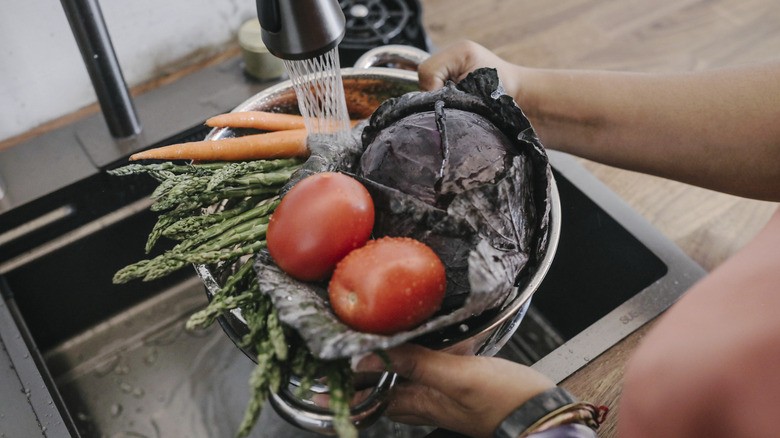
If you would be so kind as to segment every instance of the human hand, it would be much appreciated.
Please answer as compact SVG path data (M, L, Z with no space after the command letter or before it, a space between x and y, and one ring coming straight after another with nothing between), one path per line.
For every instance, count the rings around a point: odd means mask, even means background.
M486 48L472 41L461 41L450 46L439 52L434 54L420 64L418 68L419 84L422 91L427 91L442 88L448 79L457 83L475 69L486 67L496 68L505 88L510 95L514 96L518 90L517 85L517 78L522 68L505 61Z
M504 359L476 356L462 356L431 350L412 344L407 344L387 351L393 371L401 377L391 393L389 403L385 414L394 421L416 425L431 425L475 437L490 437L501 422L515 409L534 396L554 386L551 380L528 367ZM384 372L387 366L381 358L371 354L357 364L357 372Z

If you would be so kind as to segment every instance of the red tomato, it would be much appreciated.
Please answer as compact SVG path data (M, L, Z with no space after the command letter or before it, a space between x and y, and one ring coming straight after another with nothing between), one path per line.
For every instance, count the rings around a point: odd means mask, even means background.
M300 181L284 197L272 215L267 230L267 248L275 263L289 275L303 281L318 281L327 279L337 263L353 249L363 246L370 236L374 221L374 205L369 193L357 180L340 173L326 172L312 175Z
M351 252L338 264L329 284L329 295L333 309L344 323L359 331L380 334L391 334L414 327L429 318L439 309L445 294L446 280L444 267L437 255L426 245L416 240L404 237L386 238L370 241L363 247Z

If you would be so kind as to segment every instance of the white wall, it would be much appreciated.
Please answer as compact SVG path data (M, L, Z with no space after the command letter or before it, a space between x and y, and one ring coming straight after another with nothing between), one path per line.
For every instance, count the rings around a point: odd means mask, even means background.
M20 1L2 0L3 12L0 16L0 141L24 132L42 123L62 116L96 101L96 97L60 2L56 0L30 0ZM216 51L232 40L241 24L256 14L255 0L101 0L100 5L125 79L130 87L157 77L179 63L204 51Z

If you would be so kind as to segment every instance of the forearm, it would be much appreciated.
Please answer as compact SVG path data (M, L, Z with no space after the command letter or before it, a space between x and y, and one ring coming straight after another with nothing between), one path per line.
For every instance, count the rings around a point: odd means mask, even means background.
M529 69L518 67L507 87L531 120L545 146L614 166L664 177L712 189L750 197L773 200L780 199L780 97L780 63L756 68L727 69L695 74L652 74Z
M762 232L743 249L694 286L659 319L649 334L645 337L626 368L618 426L620 436L633 438L656 437L672 438L698 436L714 438L725 437L757 438L777 435L776 407L780 405L780 381L777 377L776 366L780 361L780 321L777 317L780 300L778 289L780 282L780 211L776 211Z

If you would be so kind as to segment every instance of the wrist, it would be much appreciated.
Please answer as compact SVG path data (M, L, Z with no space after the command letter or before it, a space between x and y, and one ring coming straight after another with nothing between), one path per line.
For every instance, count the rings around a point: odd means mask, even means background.
M555 104L556 100L555 93L555 85L551 83L553 78L549 70L539 69L517 66L517 70L513 76L512 90L511 94L523 112L528 118L544 145L548 146L545 140L549 138L547 134L551 131L548 127L553 121L566 116L562 114L556 114L557 110Z
M519 438L526 437L532 434L542 432L559 426L576 424L586 426L592 430L596 429L604 419L608 411L606 407L596 407L591 404L579 401L571 394L563 388L555 387L544 392L530 399L507 416L494 433L494 438Z

